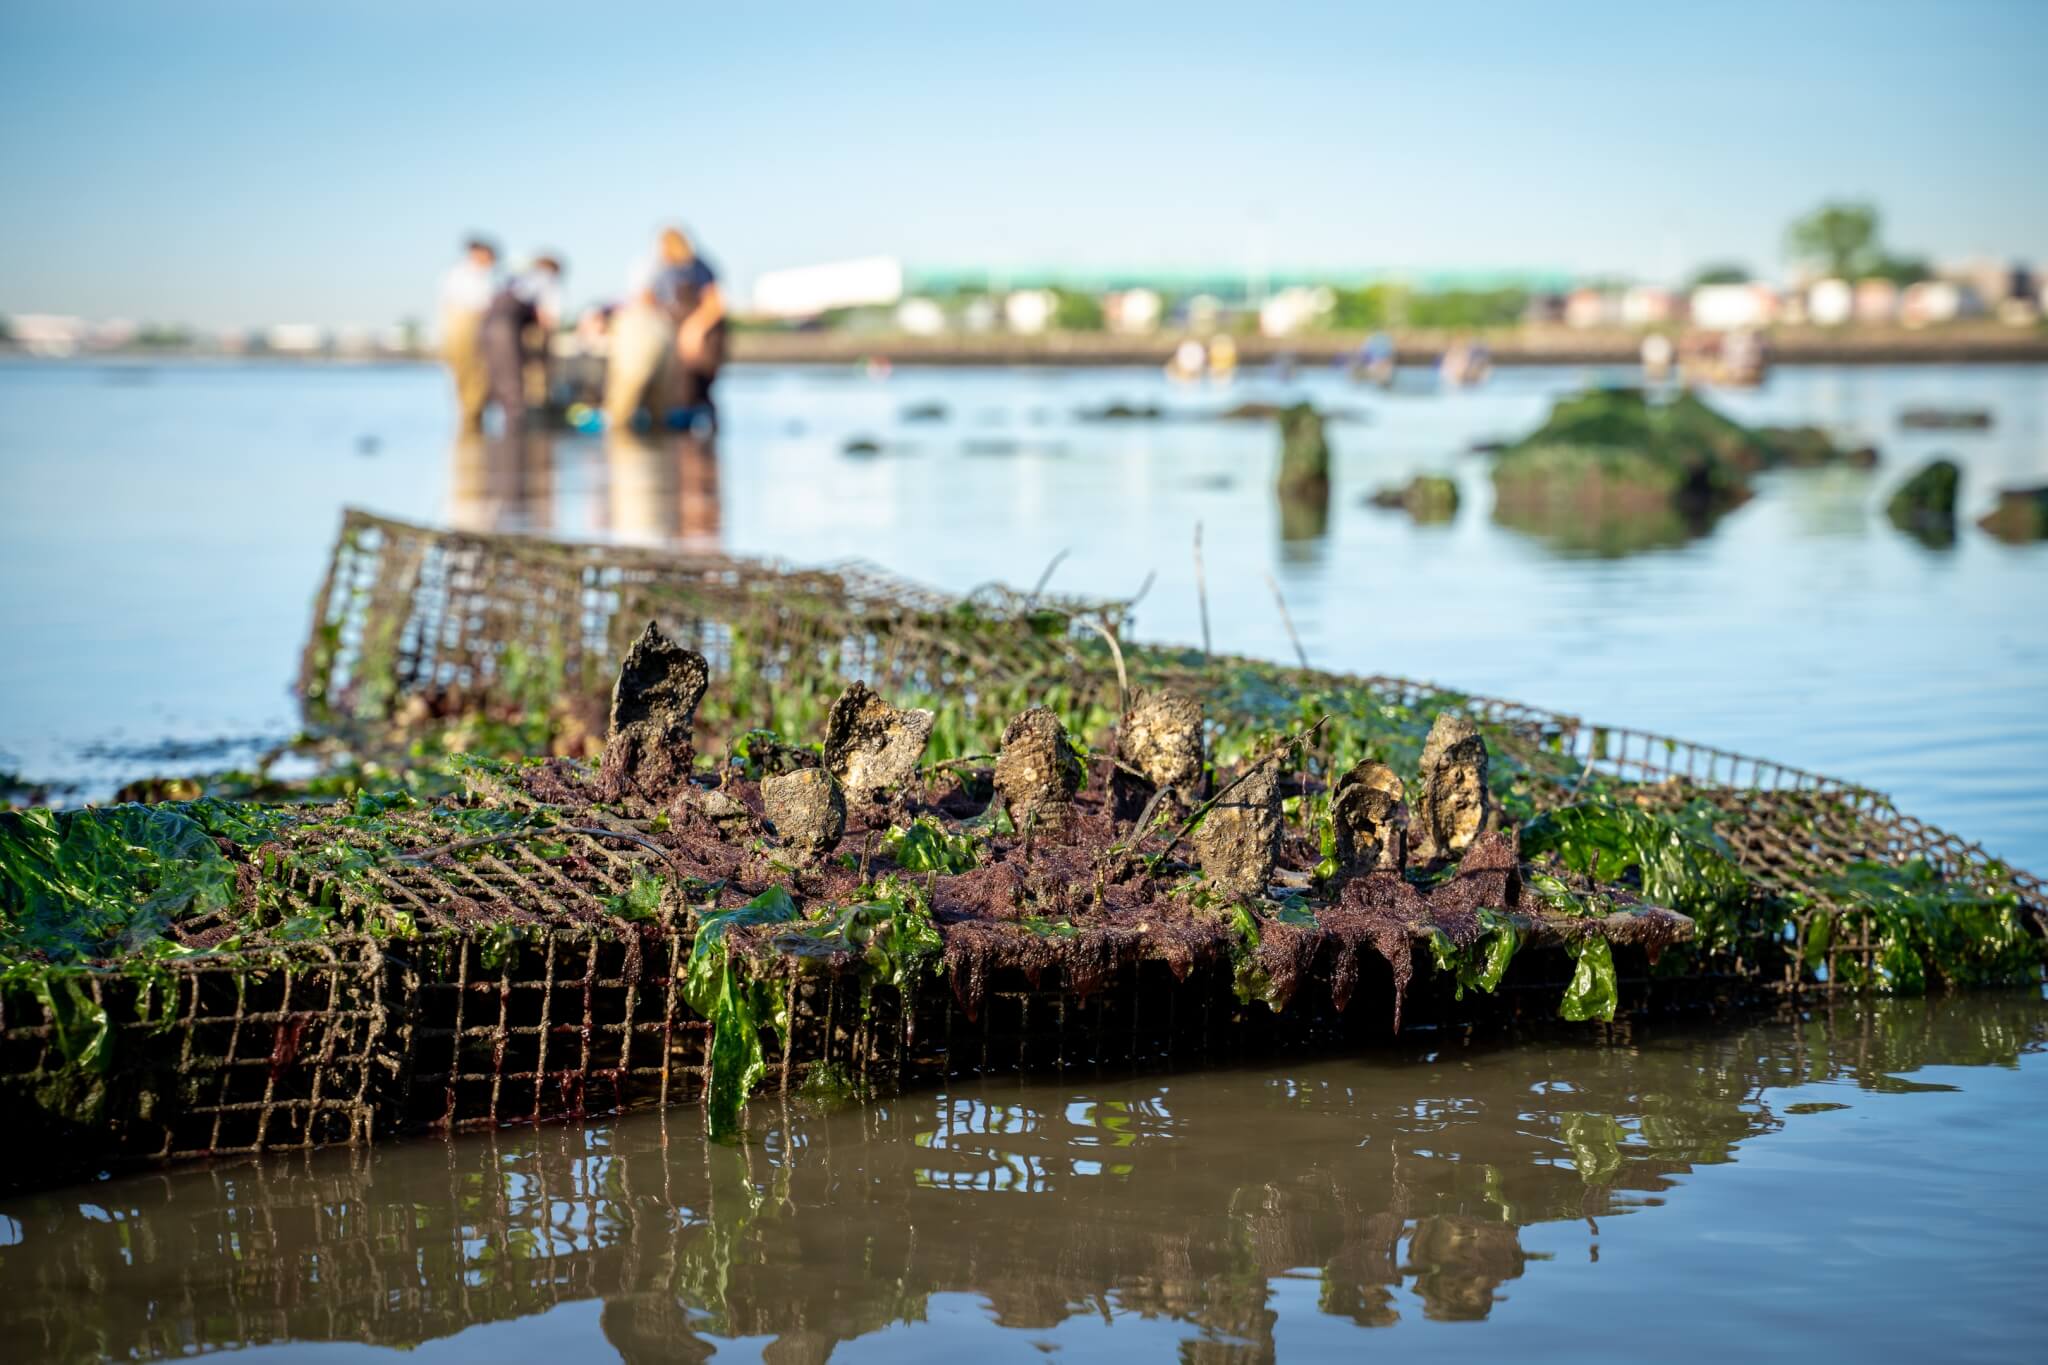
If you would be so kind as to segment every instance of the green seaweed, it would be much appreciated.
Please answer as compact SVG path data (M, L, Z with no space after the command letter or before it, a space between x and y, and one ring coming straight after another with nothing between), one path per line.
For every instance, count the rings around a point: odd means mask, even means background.
M1618 1002L1618 989L1610 942L1597 934L1569 940L1567 947L1575 962L1574 973L1561 1002L1558 1014L1565 1019L1578 1022L1594 1019L1612 1022Z
M1696 921L1695 944L1708 952L1732 948L1745 925L1742 914L1752 890L1724 840L1712 829L1711 810L1699 801L1679 812L1667 814L1623 803L1603 795L1541 814L1523 825L1520 844L1526 857L1555 856L1565 867L1601 882L1635 886L1647 901L1686 913Z
M1821 881L1820 890L1846 914L1865 914L1876 953L1870 964L1855 955L1835 954L1838 984L1902 995L1920 994L1937 982L1953 987L1978 987L2039 982L2042 965L2042 945L2026 928L2022 898L2009 883L1986 889L1947 880L1923 858L1894 867L1866 861L1853 864ZM1810 967L1823 968L1842 918L1817 912L1809 922L1803 949ZM1804 898L1793 898L1797 908L1807 908Z
M630 922L645 922L657 919L660 914L662 899L666 883L662 876L636 869L628 892L607 897L604 903L608 913Z
M786 922L797 918L797 909L788 891L776 886L741 906L701 917L686 968L682 992L689 1005L712 1025L711 1067L704 1098L711 1139L726 1142L737 1134L739 1113L752 1089L767 1069L759 1032L763 1020L786 1029L783 999L769 983L752 978L734 961L728 937L731 929Z
M60 812L43 809L0 812L0 953L7 962L74 964L176 950L168 932L173 922L225 910L236 902L235 870L199 822L172 807L119 806Z
M906 872L935 872L945 875L955 875L972 869L977 862L973 838L950 833L936 820L928 816L918 816L907 826L891 826L881 841L881 851Z
M1476 914L1485 932L1471 943L1460 947L1442 929L1432 928L1430 946L1438 969L1453 976L1456 1000L1463 1001L1467 990L1495 993L1520 945L1521 937L1511 918L1496 910L1482 907Z

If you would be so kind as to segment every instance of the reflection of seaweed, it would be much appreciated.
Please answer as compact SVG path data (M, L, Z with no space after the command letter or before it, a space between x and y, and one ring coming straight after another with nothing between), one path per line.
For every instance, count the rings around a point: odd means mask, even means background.
M1274 1278L1320 1266L1319 1309L1364 1327L1394 1324L1414 1295L1430 1319L1486 1317L1502 1285L1532 1271L1519 1229L1536 1224L1658 1215L1633 1192L1659 1192L1701 1165L1723 1163L1815 1105L1770 1106L1770 1088L1827 1082L1891 1093L1927 1086L1911 1074L1925 1066L2011 1066L2048 1040L2048 1007L2031 995L1986 995L1942 1001L1886 1001L1715 1031L1641 1038L1642 1049L1481 1047L1486 1066L1445 1070L1422 1064L1433 1039L1361 1073L1355 1065L1054 1086L963 1087L875 1108L787 1108L771 1119L772 1141L748 1149L704 1145L657 1116L611 1124L507 1131L455 1145L204 1169L0 1202L0 1214L32 1232L0 1253L0 1335L38 1360L164 1359L215 1346L346 1339L402 1347L447 1337L474 1323L529 1317L564 1301L603 1299L602 1331L627 1360L701 1358L719 1337L776 1336L775 1350L822 1358L834 1344L925 1317L933 1293L979 1293L1006 1326L1048 1327L1101 1306L1171 1318L1197 1339L1274 1343ZM76 1311L89 1284L95 1311Z

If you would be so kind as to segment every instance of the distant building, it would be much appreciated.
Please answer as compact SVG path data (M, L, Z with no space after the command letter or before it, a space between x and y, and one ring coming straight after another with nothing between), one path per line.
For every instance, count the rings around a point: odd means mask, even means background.
M1310 287L1294 286L1279 291L1261 303L1258 314L1261 334L1270 337L1284 337L1306 329L1335 308L1335 294L1329 287Z
M1624 290L1620 300L1620 320L1626 326L1639 328L1663 325L1678 321L1681 313L1680 297L1673 291L1655 286L1637 285Z
M755 313L774 318L809 318L834 310L859 307L895 307L905 296L905 272L901 261L891 257L875 257L765 272L754 282L752 302Z
M1692 291L1689 301L1690 319L1698 326L1712 330L1722 330L1766 326L1777 319L1780 310L1777 293L1765 284L1750 283L1702 285Z
M1855 282L1853 297L1854 301L1853 316L1858 323L1869 325L1889 324L1897 320L1899 308L1900 290L1896 283L1888 279L1878 278L1867 278Z
M1004 322L1010 331L1022 334L1034 334L1043 332L1049 328L1057 308L1057 296L1047 289L1026 289L1012 292L1005 297L1003 304Z
M1610 290L1582 287L1571 291L1565 298L1564 320L1567 325L1576 328L1608 327L1618 324L1621 318L1621 302L1619 294Z
M308 355L323 352L327 346L327 337L323 329L313 324L277 324L268 328L263 336L268 350L281 354Z
M1855 292L1849 281L1837 278L1817 280L1807 291L1807 309L1809 320L1815 325L1832 327L1849 323L1855 316Z
M1108 293L1104 299L1105 324L1110 330L1130 334L1146 334L1157 330L1164 316L1164 300L1157 290L1142 287Z
M82 318L62 315L21 314L10 317L9 327L13 340L31 354L43 356L66 356L76 353L89 337L89 326Z
M919 336L934 336L942 334L946 329L947 321L943 308L936 300L920 296L905 299L897 308L895 318L897 327L907 334Z
M1904 326L1917 327L1981 316L1986 312L1982 300L1969 284L1944 279L1917 282L1907 287L1901 297L1899 317Z

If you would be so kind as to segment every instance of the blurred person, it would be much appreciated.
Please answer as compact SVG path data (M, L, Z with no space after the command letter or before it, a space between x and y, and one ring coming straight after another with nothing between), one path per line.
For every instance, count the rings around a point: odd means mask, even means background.
M529 370L535 363L545 364L548 342L560 320L562 264L559 258L545 253L535 257L528 269L513 277L493 295L479 331L479 348L488 380L489 397L500 408L500 420L507 427L523 423L531 401L546 394L544 379L536 388L529 381Z
M669 227L660 234L654 253L631 272L626 296L612 318L604 414L608 429L628 427L643 409L659 421L671 406L692 407L707 405L723 349L724 304L713 273L681 230Z
M463 257L442 278L439 296L442 355L451 375L457 399L461 430L479 431L489 392L489 378L479 346L482 323L497 290L496 272L498 255L495 244L480 236L473 236L465 242Z

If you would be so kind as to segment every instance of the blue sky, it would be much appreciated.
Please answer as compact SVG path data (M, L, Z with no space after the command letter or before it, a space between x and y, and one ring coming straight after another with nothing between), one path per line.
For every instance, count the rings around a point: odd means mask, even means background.
M1830 195L1877 200L1895 248L1945 256L2048 256L2048 101L2039 82L2048 46L2048 0L1863 1L1675 6L1591 3L1339 5L643 5L175 3L3 3L0 18L0 312L56 311L236 325L282 320L380 324L428 310L434 278L473 225L521 252L544 244L567 251L573 299L608 296L660 221L687 221L729 276L853 254L892 253L926 263L1533 267L1674 277L1711 258L1775 268L1786 220Z

